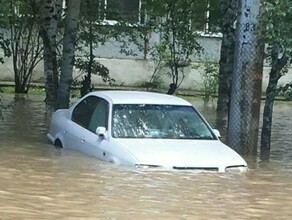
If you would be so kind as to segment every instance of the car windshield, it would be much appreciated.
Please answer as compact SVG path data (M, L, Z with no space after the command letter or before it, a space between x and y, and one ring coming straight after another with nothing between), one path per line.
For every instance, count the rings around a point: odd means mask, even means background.
M113 106L112 136L116 138L152 138L175 139L216 139L211 130L195 109L191 106L163 105L149 105L127 104L117 104Z

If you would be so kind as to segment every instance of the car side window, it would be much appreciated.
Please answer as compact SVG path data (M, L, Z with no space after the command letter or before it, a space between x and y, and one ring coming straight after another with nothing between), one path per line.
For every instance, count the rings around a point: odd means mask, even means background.
M97 127L105 127L107 130L108 118L108 102L100 98L91 116L88 128L90 131L95 132Z
M93 96L89 96L83 100L77 105L73 111L72 116L72 121L73 121L82 126L86 128L88 127L91 116L98 102L98 98Z
M72 121L73 121L87 129L93 132L95 132L95 131L98 126L102 126L107 128L108 114L108 103L104 99L94 96L89 96L83 100L77 105L73 111L72 116Z

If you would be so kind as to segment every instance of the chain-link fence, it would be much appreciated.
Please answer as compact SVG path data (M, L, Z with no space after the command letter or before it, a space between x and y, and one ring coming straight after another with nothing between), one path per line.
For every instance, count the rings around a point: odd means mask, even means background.
M257 148L259 124L261 93L263 54L263 45L256 35L256 23L248 22L241 22L241 23L237 25L237 34L235 50L235 59L232 83L228 128L227 141L228 145L242 154L256 154Z

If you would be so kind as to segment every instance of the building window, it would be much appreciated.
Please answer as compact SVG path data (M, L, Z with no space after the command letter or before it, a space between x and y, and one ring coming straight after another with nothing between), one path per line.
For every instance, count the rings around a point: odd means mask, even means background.
M141 8L141 1L139 0L105 0L105 20L116 20L118 21L123 20L128 22L137 23L143 23L141 17L141 12L140 14Z
M121 21L133 23L144 23L144 18L141 12L141 0L90 0L86 1L81 1L81 14L85 19L89 16L93 17L97 21L106 21L108 24L112 21Z
M222 14L220 8L220 1L216 0L209 0L208 5L207 16L207 20L205 32L210 33L216 33L221 32L222 20Z
M81 1L81 16L86 20L93 20L101 22L105 22L107 24L115 23L118 21L140 24L145 24L145 12L142 6L142 0L88 0L86 1ZM216 33L220 32L221 28L222 15L220 9L219 0L194 0L196 3L195 18L192 22L196 30L201 31L205 33Z
M197 4L196 11L195 10L196 17L195 21L192 22L195 27L196 30L201 31L205 33L217 33L221 31L222 16L221 13L220 8L220 4L219 6L220 1L216 0L203 0L205 1L200 0L196 0Z

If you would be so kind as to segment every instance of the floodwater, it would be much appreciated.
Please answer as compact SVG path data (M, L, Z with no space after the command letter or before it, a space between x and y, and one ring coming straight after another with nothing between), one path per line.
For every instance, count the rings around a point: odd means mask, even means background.
M35 95L17 96L4 94L4 102L10 105L10 109L4 111L3 118L0 123L0 219L103 219L107 220L132 219L199 219L233 220L238 219L292 219L292 127L292 102L277 102L275 106L271 161L267 163L262 163L256 158L246 158L250 169L245 173L199 173L191 171L162 171L133 169L102 162L97 159L83 155L77 152L54 148L46 139L49 118L43 101L44 97ZM204 107L201 101L191 100L213 125L214 120L215 110L212 106Z

